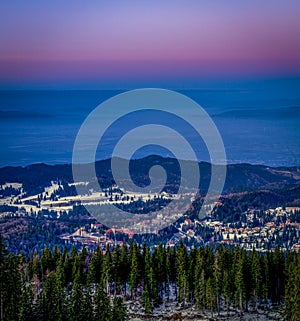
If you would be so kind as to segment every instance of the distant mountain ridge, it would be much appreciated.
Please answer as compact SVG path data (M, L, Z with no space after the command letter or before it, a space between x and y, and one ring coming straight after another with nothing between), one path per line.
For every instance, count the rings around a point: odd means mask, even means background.
M292 106L285 108L263 109L236 109L230 110L220 113L213 115L213 117L231 118L246 119L252 118L263 119L269 119L278 118L283 119L292 118L296 119L300 117L300 106Z
M300 166L290 167L272 167L261 165L244 164L233 164L227 165L227 175L224 189L224 193L254 190L255 189L265 189L269 190L297 186L300 184ZM11 166L0 168L0 184L11 183L11 182L22 183L25 190L32 190L32 193L37 193L52 182L59 180L68 183L73 182L72 169L72 164L56 165L49 165L41 163L31 165L24 167L13 167ZM143 186L149 184L149 170L154 165L160 165L165 168L167 174L167 188L171 191L179 186L180 182L180 167L177 159L151 155L141 159L134 159L130 161L130 172L134 182ZM110 185L114 182L111 171L111 159L97 161L95 164L98 182ZM201 179L200 184L200 190L206 190L209 185L211 172L211 164L206 162L198 162L199 166ZM182 161L186 163L191 161Z

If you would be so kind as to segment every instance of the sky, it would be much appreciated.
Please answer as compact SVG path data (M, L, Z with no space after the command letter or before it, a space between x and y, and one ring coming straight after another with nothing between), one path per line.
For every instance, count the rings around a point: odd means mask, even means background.
M119 0L109 1L94 0L86 1L65 1L1 0L0 5L0 88L89 88L108 87L114 88L167 85L181 87L196 87L212 79L230 79L300 77L300 1L296 0L244 0L222 0L206 1L202 0L126 1Z

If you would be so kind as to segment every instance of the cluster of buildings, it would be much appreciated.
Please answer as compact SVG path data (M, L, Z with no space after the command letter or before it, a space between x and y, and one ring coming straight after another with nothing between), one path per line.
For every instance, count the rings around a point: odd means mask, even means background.
M285 250L292 250L299 251L300 247L300 223L291 221L291 217L295 212L300 210L300 207L289 207L285 208L279 207L275 209L269 209L265 211L259 216L258 212L253 210L246 213L247 222L229 223L226 224L222 222L210 219L205 221L199 222L195 221L194 224L200 224L212 228L217 236L218 236L217 241L221 243L237 245L250 250L254 248L259 251L264 251L272 249L278 246ZM253 224L255 218L257 224Z
M108 246L112 246L117 245L122 246L125 241L117 240L116 234L120 233L126 235L130 238L132 238L134 234L133 232L126 228L122 229L115 229L113 228L106 230L103 229L103 225L99 223L92 223L88 226L82 227L77 229L74 233L62 235L61 238L67 244L79 245L87 247L92 247L99 246L104 249Z
M177 230L166 242L168 246L173 246L180 241L191 242L204 245L211 242L224 244L237 245L249 250L254 248L260 251L271 250L278 246L285 250L299 251L300 247L299 235L300 227L299 219L292 219L293 215L300 212L300 207L280 207L264 211L248 210L243 214L244 219L238 222L226 223L216 220L211 217L201 220L187 218L179 224L177 220L182 216L173 211L167 214L163 212L154 217L144 218L140 221L134 219L130 226L134 223L134 227L143 233L158 233L160 229L173 225ZM0 204L5 210L0 213L0 217L8 215L33 215L42 210L49 213L56 212L58 219L63 210L66 214L78 204L103 205L110 204L134 206L137 201L151 202L160 206L159 200L173 200L176 196L179 200L191 197L188 193L177 196L165 193L157 194L130 194L122 193L118 190L107 191L99 194L91 191L85 195L81 195L58 197L55 193L62 188L59 184L53 183L41 194L25 197L23 193L16 195L8 195L0 199ZM89 246L103 246L121 244L133 237L135 233L126 228L105 230L101 224L93 224L79 229L73 233L61 236L65 243ZM8 188L22 191L22 184L12 183L8 186L4 185L0 188ZM203 235L203 229L210 232L211 236ZM223 206L222 202L216 202L214 206ZM14 213L10 213L10 208L14 209Z
M193 220L186 218L183 222L172 224L178 231L165 243L170 247L174 246L181 241L188 241L195 244L205 245L212 242L222 244L237 245L248 250L256 249L258 251L264 251L271 250L278 246L285 250L300 251L300 223L291 221L291 215L300 208L280 208L270 209L262 213L260 217L253 211L246 212L247 221L242 223L224 223L213 219L199 220ZM118 245L122 246L125 241L134 237L134 233L128 229L114 229L104 230L102 224L90 224L92 225L81 228L70 234L60 236L68 244L74 244L88 246L102 246L102 247ZM206 228L211 231L212 237L206 241L199 231L199 227ZM256 216L259 223L257 226L253 226L253 221ZM117 237L118 233L121 236Z

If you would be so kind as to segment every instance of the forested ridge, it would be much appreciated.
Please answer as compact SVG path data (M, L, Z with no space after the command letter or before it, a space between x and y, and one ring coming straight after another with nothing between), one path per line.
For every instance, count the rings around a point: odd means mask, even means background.
M129 302L141 301L143 314L151 314L155 308L167 302L174 301L183 307L194 306L200 311L207 310L215 313L235 309L241 314L249 310L267 309L272 305L280 305L285 320L300 320L300 254L293 252L282 253L279 249L261 254L254 251L248 252L239 248L220 247L213 251L210 247L193 248L190 253L182 243L172 248L159 245L154 248L132 242L128 245L109 247L104 251L99 248L93 252L88 252L84 247L80 252L73 248L71 252L61 251L55 247L51 250L46 247L40 255L36 252L27 259L22 255L8 253L0 237L0 320L23 320L48 320L103 320L125 321L130 311L126 311Z
M250 191L260 189L265 189L269 190L287 188L291 188L295 186L299 186L299 166L295 167L280 167L274 168L261 165L241 164L230 164L225 167L227 172L225 184L223 191L224 194L232 192ZM50 186L52 181L59 181L64 184L73 182L72 168L71 164L53 165L42 164L35 164L24 167L17 167L7 166L0 169L0 185L14 182L22 184L23 192L28 196L42 193L45 187ZM162 166L165 170L167 174L167 179L164 190L167 192L177 193L181 178L180 167L178 159L173 158L163 157L155 155L151 155L140 159L134 159L130 160L130 174L134 182L139 186L144 186L150 183L149 172L152 166L157 165ZM98 188L98 182L102 189L109 187L115 184L112 174L111 167L111 159L106 159L95 162L95 168L98 181L96 185ZM211 170L211 163L201 162L198 164L201 175L199 187L204 194L210 184ZM189 166L190 161L179 161ZM189 185L189 180L186 180L183 185ZM72 195L73 190L69 188L68 193ZM89 182L91 188L95 182ZM7 189L5 193L14 192ZM87 180L83 176L83 181Z

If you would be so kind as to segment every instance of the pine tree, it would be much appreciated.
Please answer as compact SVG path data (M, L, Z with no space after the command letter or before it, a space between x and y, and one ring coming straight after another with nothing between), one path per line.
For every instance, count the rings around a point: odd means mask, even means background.
M244 305L246 298L246 290L244 272L244 258L245 257L241 256L238 261L237 266L235 273L235 289L236 287L235 295L235 299L241 313L244 311Z
M150 253L150 251L149 247L146 247L144 251L145 251L144 256L144 260L143 264L144 268L144 285L143 283L144 288L148 288L151 287L151 271L152 261Z
M44 317L44 312L46 309L46 304L43 293L39 293L36 295L36 299L33 308L33 319L39 321L44 321L48 320Z
M181 243L178 248L177 253L177 259L176 263L177 273L177 281L179 294L178 297L178 301L183 303L184 304L187 297L188 277L188 253L186 247Z
M251 276L252 284L253 298L255 306L254 308L256 312L258 308L258 298L260 297L261 293L261 288L260 286L262 277L261 275L261 271L260 260L256 251L254 249L251 255Z
M2 315L4 320L18 320L21 311L22 303L22 283L20 269L19 270L21 257L15 255L9 254L5 259L4 263L2 266L2 279L1 296L2 300L1 304L3 304L2 309Z
M287 282L285 292L285 296L284 300L285 304L285 310L286 316L288 321L296 321L300 320L300 253L293 256L291 261L289 262L286 273L287 277Z
M272 254L273 259L272 260L272 268L270 271L272 275L271 279L272 283L273 295L274 293L273 300L274 302L278 303L282 302L282 300L284 296L284 268L285 270L284 261L284 256L282 252L279 248L276 248L274 252Z
M109 296L110 292L110 283L112 279L112 258L110 249L108 244L106 251L103 261L102 268L102 281L106 288L106 292Z
M101 273L102 269L102 265L103 259L102 249L98 246L96 250L93 255L89 265L88 272L88 282L93 283L99 283L102 277Z
M160 296L159 297L157 282L158 284L155 271L155 267L152 265L151 264L150 273L150 283L149 287L151 295L152 303L153 306L156 307L163 302L162 301L162 300Z
M153 310L153 308L151 296L149 289L150 288L146 285L142 294L142 303L144 308L144 312L147 314L151 313Z
M136 244L134 244L134 245L132 248L132 253L130 253L131 258L130 273L129 280L129 284L131 295L132 299L133 298L136 296L136 292L139 282L140 271L139 270L139 265L138 248Z
M195 303L195 289L194 285L195 285L194 279L196 260L197 254L197 250L195 247L190 253L188 263L187 279L188 278L187 284L188 298L189 302Z
M198 307L204 309L206 305L206 287L205 270L203 269L202 268L199 281L197 291L197 297L196 302Z
M216 310L217 306L217 299L216 282L214 278L215 277L211 277L207 280L206 289L206 306L211 312L211 313L213 317L213 312Z
M37 251L35 248L32 260L30 263L31 269L30 273L30 277L33 278L35 274L41 282L42 278L42 271L41 262Z
M57 265L62 256L62 254L59 248L58 249L56 245L55 244L53 251L53 259L54 267L57 267Z
M22 289L22 303L20 315L20 321L33 321L34 311L34 306L33 301L34 303L34 297L31 285L30 284L28 285L23 284Z
M45 288L43 292L43 310L44 320L50 321L54 320L52 321L62 320L62 311L60 305L60 299L59 295L60 295L58 288L58 284L57 280L56 273L52 271L47 276L45 283Z
M153 262L153 259L150 254L150 250L149 247L145 247L144 250L144 260L143 264L144 268L143 267L144 273L144 280L142 298L142 302L144 307L147 312L148 313L152 311L154 307L154 306L158 306L161 302L161 298L159 297L158 290L158 286L157 273L155 272L155 268L156 268Z
M123 292L126 297L126 292L129 270L128 258L127 247L125 244L122 245L120 256L119 273L123 291Z
M167 300L171 299L170 298L170 289L172 277L172 273L171 258L170 252L167 249L166 256L166 276L165 289L167 297Z
M215 282L216 288L216 301L218 314L219 314L220 306L220 299L222 287L223 275L222 271L223 269L221 262L220 254L218 250L215 254L214 259L213 270L213 274Z
M80 280L83 285L86 285L87 280L88 262L88 255L87 250L85 246L84 245L79 256L80 257L81 265L81 278Z
M120 272L120 248L118 244L113 250L112 253L112 270L111 275L112 273L113 287L114 291L113 292L115 297L121 286L121 280L119 272Z
M194 284L195 292L196 306L199 308L204 309L205 307L205 277L204 260L204 256L202 252L203 251L198 250L196 255L196 259L194 275Z
M71 297L70 307L69 314L69 318L74 321L85 321L84 304L84 295L83 288L79 281L80 277L78 273L75 277L72 288Z
M41 256L41 260L42 273L44 277L49 273L49 272L54 270L54 264L55 266L52 256L52 254L48 247L46 247L43 251Z
M70 258L69 256L66 268L67 273L67 277L68 275L70 276L68 281L73 282L77 273L77 268L74 268L75 262L76 257L77 259L78 254L77 250L75 246L72 247Z
M8 253L7 249L6 248L3 243L2 236L0 233L0 320L3 320L4 318L4 303L5 299L4 295L5 291L4 292L5 278L5 259Z
M166 278L166 264L165 260L166 256L165 254L165 250L161 243L160 242L158 246L155 250L153 256L153 264L155 267L155 271L158 289L158 291L161 298L163 295L165 276Z
M268 253L264 255L262 265L262 298L266 303L270 295L270 273L269 268L270 270L269 257L269 253Z
M127 316L126 315L126 308L123 303L122 300L123 299L119 297L115 297L113 303L112 316L112 320L115 321L125 321Z
M84 263L80 254L76 255L73 261L72 272L73 279L75 282L75 278L77 278L77 282L81 284L85 284L86 279L86 275L84 272Z
M91 286L92 285L88 284L87 285L84 292L83 305L84 316L84 320L93 320L94 314L93 309L94 311L93 303L94 305L92 291Z
M65 314L66 316L65 309L65 297L66 295L64 290L66 279L65 270L64 259L62 255L61 255L58 260L57 265L56 279L57 287L57 308L58 314L60 317L57 321L61 321L65 319Z
M110 321L111 319L111 310L110 303L109 299L107 295L104 291L102 283L99 283L99 284L96 291L95 302L95 311L94 316L95 320L100 321Z
M226 270L224 273L223 290L223 291L227 313L229 312L229 309L232 302L232 278L229 270Z

